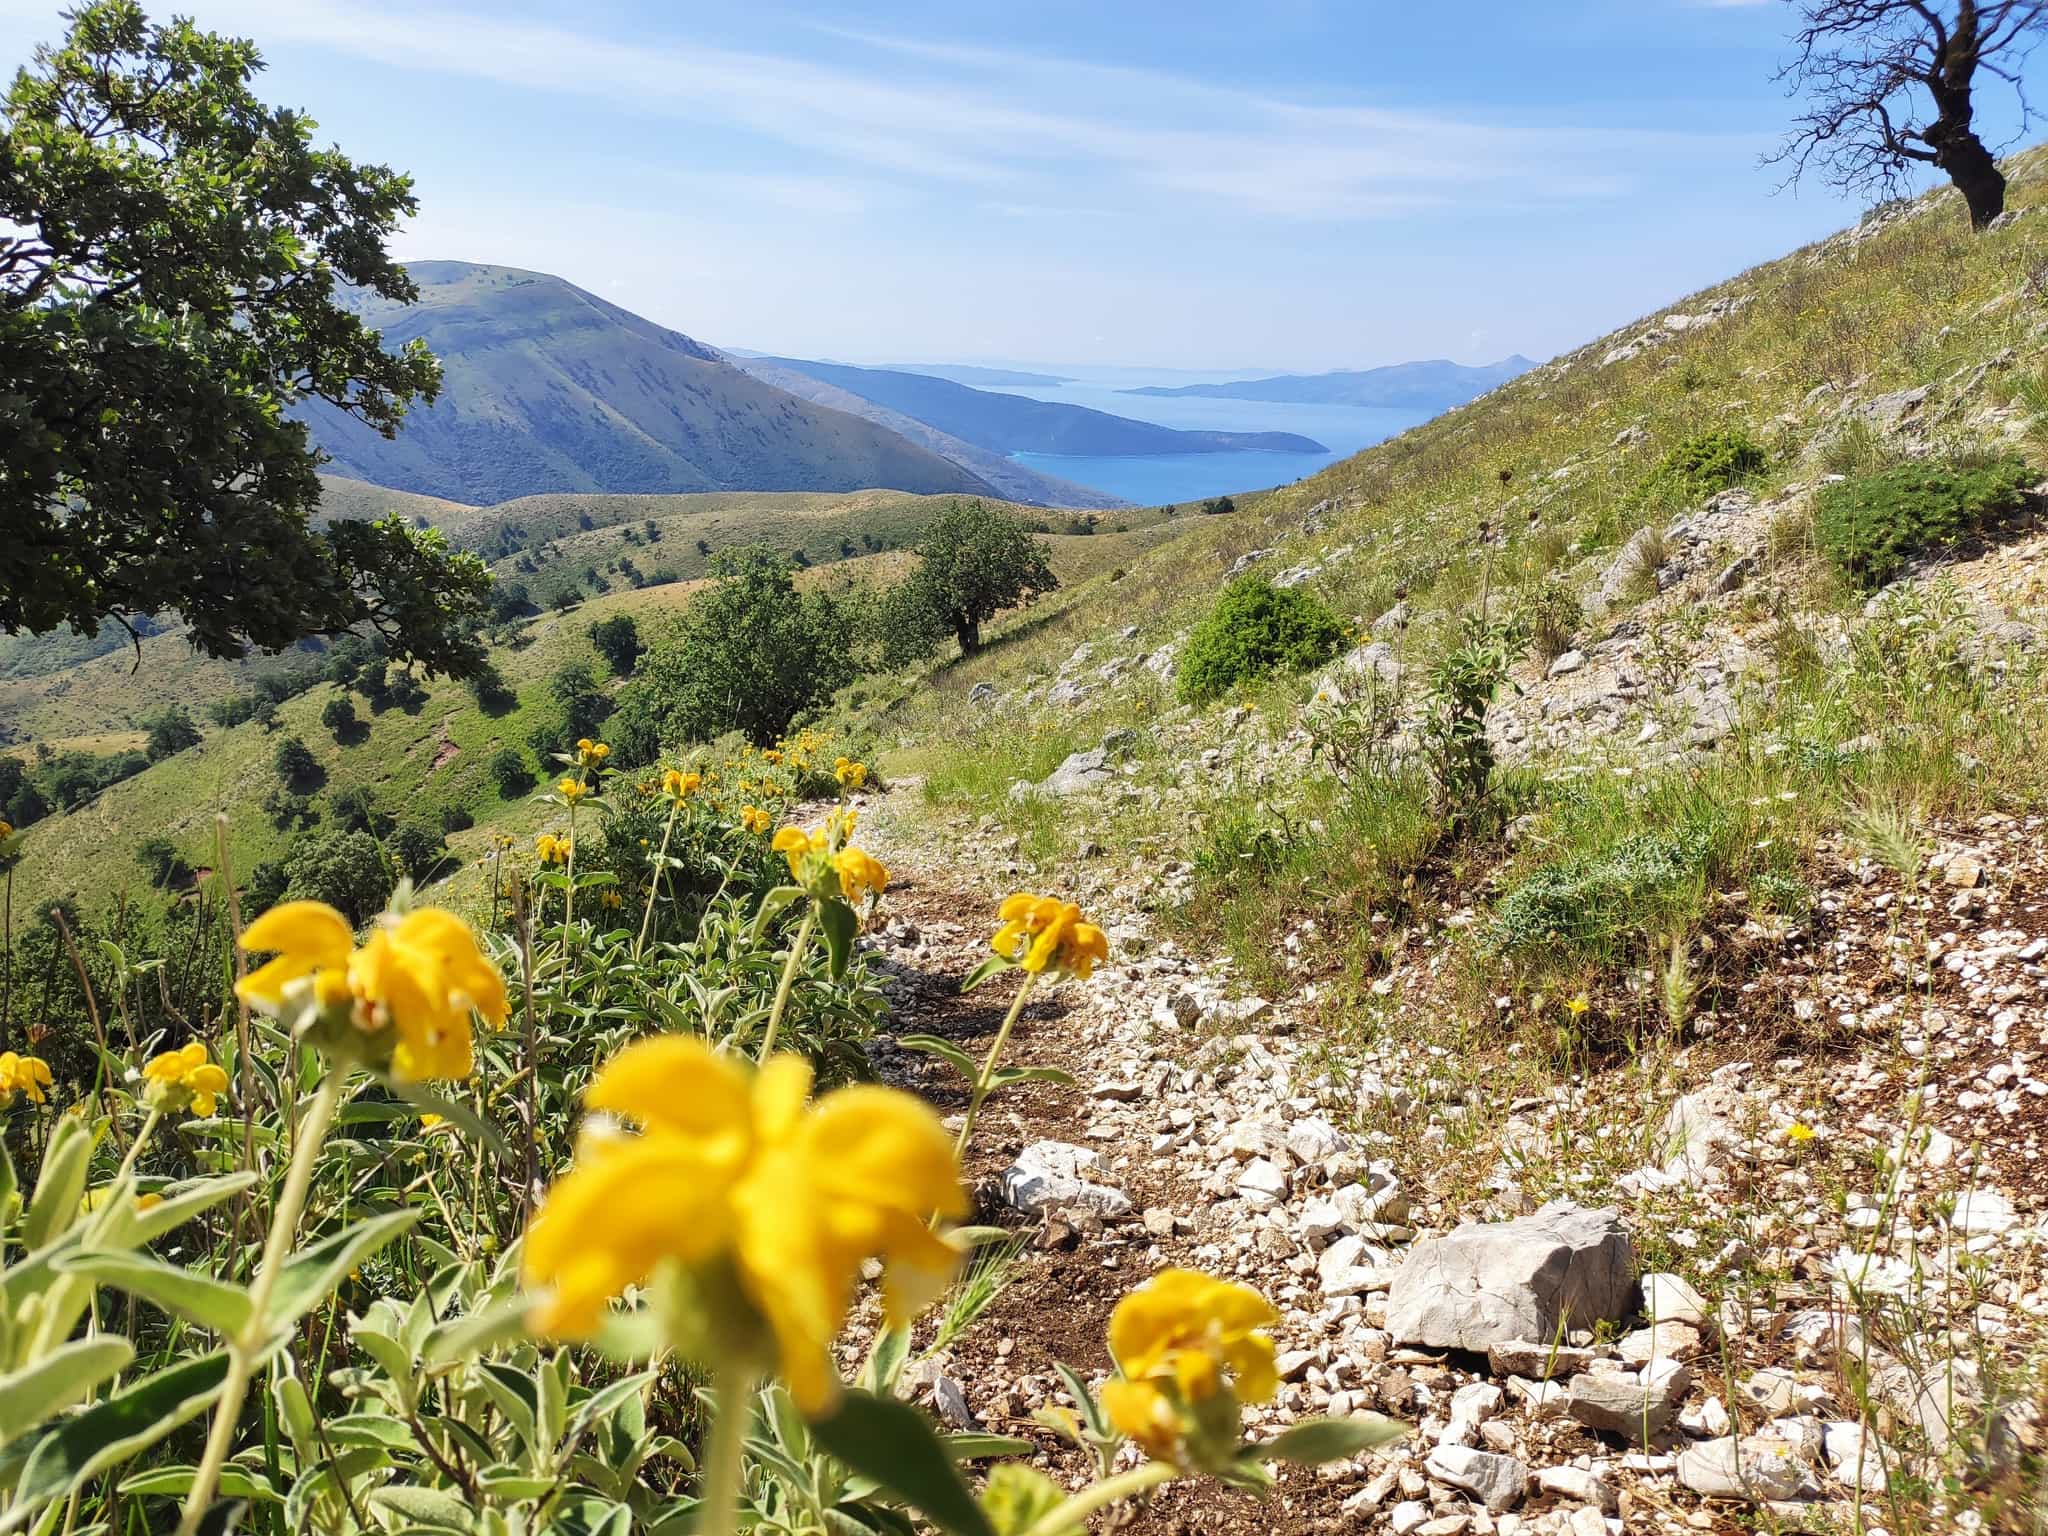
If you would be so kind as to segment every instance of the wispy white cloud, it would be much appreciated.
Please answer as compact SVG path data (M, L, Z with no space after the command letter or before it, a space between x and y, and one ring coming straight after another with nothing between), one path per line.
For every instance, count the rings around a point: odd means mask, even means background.
M347 0L196 0L201 21L281 44L309 45L394 67L474 78L557 96L602 99L610 108L715 124L804 156L803 170L764 179L732 177L730 194L825 212L858 210L882 184L978 192L991 205L1063 205L1082 186L1089 201L1122 207L1151 197L1189 213L1351 221L1466 201L1483 194L1492 206L1571 203L1615 196L1629 184L1626 166L1654 155L1667 167L1672 153L1748 154L1731 136L1490 120L1480 114L1392 109L1367 103L1293 100L1143 69L844 31L831 39L856 58L831 61L662 39L621 37L424 5L401 9ZM822 162L871 178L864 191L818 169ZM25 0L0 0L0 12L23 10Z

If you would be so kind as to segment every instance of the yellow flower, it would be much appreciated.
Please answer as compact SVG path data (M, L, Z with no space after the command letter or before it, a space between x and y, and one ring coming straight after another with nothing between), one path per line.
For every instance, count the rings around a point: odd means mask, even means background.
M1590 1011L1591 1004L1586 994L1582 992L1570 1000L1566 1005L1568 1012L1575 1018L1582 1016Z
M241 939L245 949L278 951L277 957L245 978L237 990L244 1000L277 1014L285 1011L302 980L311 979L310 996L324 1015L346 1014L330 1042L369 1043L373 1060L387 1061L394 1075L404 1081L469 1077L473 1064L472 1011L497 1025L507 1016L508 1002L502 974L480 951L469 925L447 910L429 907L378 922L361 949L352 949L352 932L340 913L320 902L291 902L272 909L250 926Z
M815 898L825 899L836 891L840 899L857 906L864 892L882 893L886 888L889 873L879 861L845 841L852 831L853 819L851 812L828 818L825 828L811 833L789 825L777 831L770 847L784 855L793 879Z
M529 1232L524 1251L524 1282L552 1292L529 1317L540 1332L581 1338L596 1331L610 1299L647 1280L666 1259L683 1265L710 1317L702 1318L705 1347L724 1354L772 1353L800 1408L815 1415L839 1389L829 1349L845 1318L864 1259L885 1260L884 1294L892 1322L908 1321L942 1290L955 1266L955 1250L930 1229L931 1214L957 1218L968 1210L949 1138L930 1108L904 1092L867 1084L841 1088L808 1105L811 1070L799 1056L779 1054L758 1070L691 1037L667 1033L628 1046L601 1071L586 1096L587 1105L639 1123L642 1134L585 1136L574 1168L552 1186Z
M135 1208L138 1213L145 1213L163 1204L165 1199L160 1193L151 1192L138 1195L135 1199Z
M1812 1127L1803 1122L1795 1121L1786 1130L1786 1140L1793 1145L1801 1145L1815 1140L1819 1133Z
M144 1103L165 1113L176 1114L188 1108L203 1117L214 1114L217 1097L228 1092L229 1080L223 1068L209 1060L205 1043L195 1040L177 1050L160 1053L144 1066Z
M757 835L766 831L773 825L774 818L770 813L756 806L750 804L742 807L739 814L741 824L748 833Z
M576 744L579 763L585 767L595 767L600 765L608 758L611 749L608 745L585 738L580 738Z
M0 1107L11 1106L17 1094L25 1096L33 1103L40 1105L47 1101L45 1090L54 1084L49 1066L41 1058L8 1051L0 1054Z
M783 758L782 752L776 749L766 749L763 753L764 760L771 764L779 764Z
M623 904L623 897L616 889L606 888L600 893L600 904L607 909L620 909Z
M0 839L4 839L11 836L15 829L10 823L3 819L0 819Z
M680 800L700 790L703 782L701 775L695 772L685 773L672 769L665 772L662 782L663 791L672 798Z
M536 838L536 847L539 858L543 864L566 863L572 851L572 839L560 838L544 832Z
M805 882L805 863L814 853L829 853L830 844L828 836L822 832L808 833L799 827L787 826L777 831L771 843L773 851L784 854L793 880L801 884Z
M445 1117L437 1113L427 1112L420 1115L420 1124L423 1131L432 1131L445 1123Z
M1050 968L1081 979L1090 977L1094 964L1108 961L1107 938L1101 929L1082 920L1077 904L1018 892L1005 899L999 910L1001 926L991 940L994 951L1034 974Z
M572 805L584 798L590 791L586 784L575 778L566 776L559 780L556 787L559 794Z
M834 771L837 782L843 787L858 788L864 785L867 775L867 770L864 764L841 756L835 760Z
M1276 1323L1279 1315L1255 1289L1186 1269L1169 1268L1127 1295L1116 1306L1109 1325L1109 1346L1120 1376L1104 1385L1101 1401L1114 1427L1156 1459L1213 1462L1234 1452L1238 1432L1237 1403L1269 1401L1278 1386L1272 1339L1258 1330ZM1227 1414L1215 1411L1214 1399L1227 1396Z
M833 866L838 875L843 898L850 904L858 905L864 891L871 891L878 895L886 889L889 874L883 865L863 850L848 845L833 857Z

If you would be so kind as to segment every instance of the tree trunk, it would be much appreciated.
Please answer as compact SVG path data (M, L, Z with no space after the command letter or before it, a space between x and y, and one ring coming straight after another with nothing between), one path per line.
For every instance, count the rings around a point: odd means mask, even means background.
M956 638L963 656L972 655L980 646L980 621L970 618L960 618L955 621Z
M1965 197L1974 230L1983 230L2004 211L2006 182L1994 158L1974 132L1964 129L1937 147L1937 162Z

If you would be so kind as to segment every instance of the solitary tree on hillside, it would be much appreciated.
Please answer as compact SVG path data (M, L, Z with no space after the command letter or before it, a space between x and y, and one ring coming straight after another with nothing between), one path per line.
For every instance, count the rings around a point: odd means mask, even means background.
M490 578L483 562L394 517L308 525L322 493L301 408L314 400L392 436L409 401L435 395L439 368L419 341L390 352L337 295L344 286L408 301L418 290L385 245L415 203L408 177L314 146L312 120L262 103L249 88L262 62L253 44L201 31L182 19L153 26L134 0L91 0L71 12L64 42L41 48L0 95L0 492L0 632L96 631L102 621L175 610L203 652L228 657L366 626L386 635L395 655L460 673L483 654L458 621L480 611Z
M1801 13L1792 56L1778 77L1810 102L1772 161L1789 165L1793 183L1811 169L1841 191L1897 196L1916 165L1935 165L1963 193L1974 228L1983 229L2003 211L2006 181L1974 127L1973 89L1981 74L2009 86L2018 102L2021 132L2033 119L2020 74L2027 55L2048 28L2048 0L1789 0Z
M1005 512L979 502L952 504L935 519L916 548L921 562L905 585L955 637L964 656L979 649L981 626L1000 612L1057 588L1058 582L1050 569L1048 548Z

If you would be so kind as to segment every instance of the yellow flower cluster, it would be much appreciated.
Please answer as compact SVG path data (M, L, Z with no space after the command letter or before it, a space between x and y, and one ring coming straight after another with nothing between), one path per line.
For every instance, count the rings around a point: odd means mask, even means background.
M572 840L543 832L536 839L536 848L541 864L567 864L572 852Z
M0 1054L0 1108L10 1107L18 1096L25 1096L33 1103L40 1105L46 1102L46 1090L54 1083L49 1066L41 1058L8 1051Z
M674 800L681 800L700 791L703 785L703 776L695 772L686 773L672 769L664 773L662 781L662 792Z
M956 1251L930 1228L931 1216L958 1217L968 1210L950 1140L931 1109L907 1093L868 1084L841 1088L810 1104L811 1070L799 1056L777 1055L757 1071L690 1036L661 1035L630 1045L601 1070L585 1098L589 1106L638 1123L638 1136L585 1136L575 1167L552 1186L527 1236L523 1258L526 1285L549 1291L529 1320L542 1333L582 1338L596 1331L609 1301L671 1261L684 1269L706 1318L705 1348L758 1366L774 1362L802 1410L816 1414L838 1390L829 1346L843 1324L863 1261L874 1256L886 1261L884 1293L892 1321L908 1321L944 1288L955 1265Z
M577 778L565 776L558 781L556 789L563 799L573 806L590 793L590 787Z
M878 860L849 842L855 817L850 813L830 817L824 827L811 833L790 825L777 831L771 845L774 851L784 855L793 881L815 896L831 895L836 878L837 893L845 902L857 906L867 891L880 895L887 887L888 871Z
M835 778L841 787L856 789L862 787L866 782L868 770L863 763L840 756L835 760L834 771Z
M1278 1388L1273 1341L1259 1330L1278 1322L1278 1313L1255 1289L1186 1269L1168 1268L1125 1296L1112 1312L1108 1341L1120 1373L1102 1389L1102 1405L1113 1426L1157 1460L1208 1462L1231 1454L1238 1439L1238 1403L1268 1401ZM1214 1412L1219 1398L1228 1412Z
M3 819L0 819L0 840L12 836L15 829L10 823Z
M754 805L749 804L742 807L740 813L740 822L745 831L751 834L758 835L769 830L774 825L774 816L767 811Z
M463 1079L473 1071L472 1011L493 1025L503 1023L509 1006L502 974L481 953L470 927L454 914L431 906L379 922L359 949L345 917L325 903L294 900L269 909L244 932L241 946L252 951L275 951L275 957L244 978L236 988L244 1001L279 1015L309 999L325 1014L345 1013L345 1024L400 1080Z
M213 1115L218 1097L228 1092L229 1078L222 1067L209 1061L206 1044L195 1040L183 1047L156 1055L143 1067L144 1101L150 1108L172 1115L189 1109L202 1116Z
M998 912L1002 925L991 940L994 951L1029 972L1040 973L1049 968L1081 980L1090 977L1094 964L1108 961L1107 937L1100 928L1082 920L1079 907L1074 903L1018 892L1005 899Z
M588 738L580 738L576 744L578 763L585 768L600 768L610 755L611 749L607 744L596 742Z

